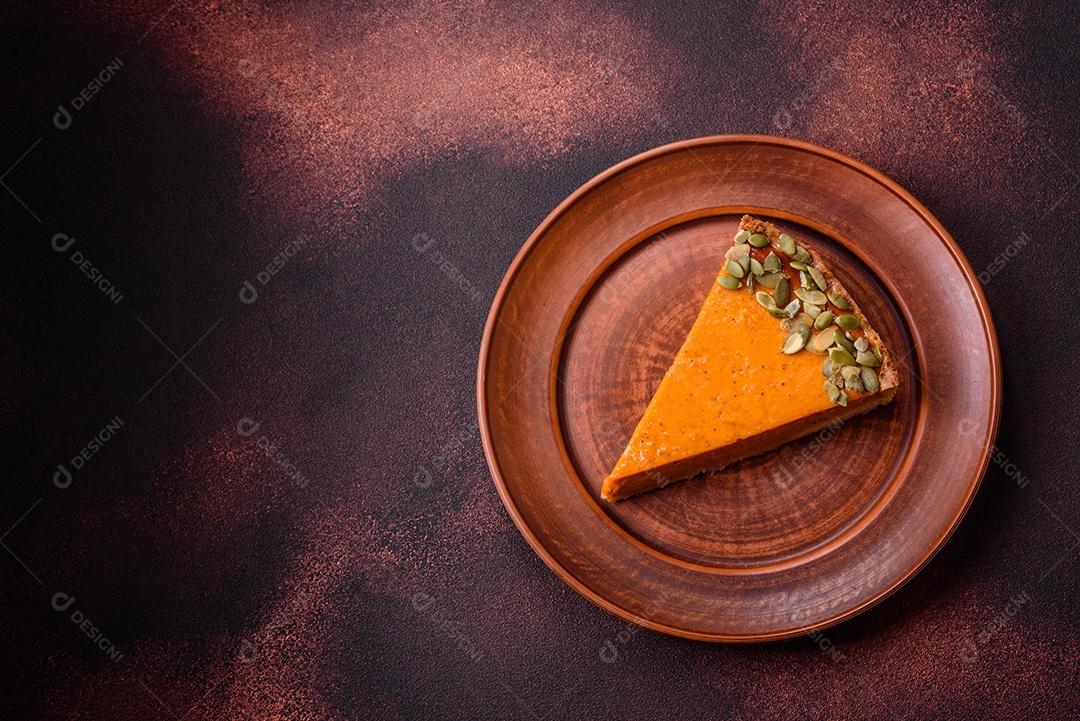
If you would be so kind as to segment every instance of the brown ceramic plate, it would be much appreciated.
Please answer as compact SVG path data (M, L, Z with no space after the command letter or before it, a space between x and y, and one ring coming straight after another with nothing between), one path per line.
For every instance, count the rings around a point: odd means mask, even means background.
M663 146L620 163L577 189L542 222L515 258L494 300L481 345L478 380L479 419L485 451L499 494L527 542L562 579L600 607L641 626L684 637L720 641L757 641L795 636L843 621L888 596L921 569L952 535L974 496L987 465L1000 413L1002 376L991 315L971 267L944 228L911 195L880 173L844 155L810 144L765 136L717 136ZM831 429L715 472L612 505L600 498L601 480L613 465L700 309L743 212L761 216L815 248L852 293L900 362L901 387L893 403Z

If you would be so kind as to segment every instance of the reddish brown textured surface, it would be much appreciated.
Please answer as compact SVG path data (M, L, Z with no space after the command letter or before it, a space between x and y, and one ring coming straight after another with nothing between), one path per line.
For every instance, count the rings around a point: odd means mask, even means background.
M5 497L2 529L5 718L651 718L661 714L739 718L1075 717L1078 649L1075 346L1071 339L1078 191L1078 12L1070 7L864 3L629 4L586 1L520 7L499 3L228 4L164 2L82 8L52 2L0 10L8 99L0 111L4 154L0 210L8 245L0 305L0 410ZM885 604L815 639L748 647L701 645L626 627L570 590L531 552L497 499L475 430L475 361L486 309L503 273L531 230L570 191L616 161L671 140L728 132L777 133L825 144L875 166L905 186L937 215L984 277L1004 359L1005 407L995 462L956 537L925 571ZM124 425L62 490L52 476L117 415ZM61 131L51 119L115 57L124 63ZM309 239L248 305L237 294L302 231ZM78 250L124 295L112 304L69 259ZM70 618L77 610L123 654L115 664ZM301 486L255 444L262 435L308 480ZM49 246L57 232L77 239L63 255ZM236 431L244 417L263 424L250 438ZM63 613L50 605L58 592L76 599Z

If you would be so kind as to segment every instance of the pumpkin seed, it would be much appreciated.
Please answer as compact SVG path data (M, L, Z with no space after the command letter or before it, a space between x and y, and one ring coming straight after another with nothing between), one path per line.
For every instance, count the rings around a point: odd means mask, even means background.
M763 291L758 291L755 295L757 302L764 307L768 309L776 309L776 304L772 295Z
M836 344L853 356L857 353L851 340L846 337L844 333L840 332L838 328L835 337Z
M777 307L782 307L787 306L791 299L791 288L790 281L786 275L780 278L776 284L774 290L774 296Z
M860 369L854 365L845 365L840 368L841 377L846 381L860 375Z
M815 320L814 327L819 330L823 330L829 327L833 320L833 315L831 311L824 311L819 314Z
M838 401L840 394L840 390L832 383L828 381L824 381L823 388L827 394L830 402L835 403Z
M741 285L741 283L738 279L731 275L721 275L718 279L718 283L724 288L730 290L738 289Z
M752 274L760 276L764 273L763 265L757 260L751 257L749 261L749 269Z
M790 332L783 344L782 352L791 355L803 349L806 341L804 335L799 331L806 326L799 326Z
M879 362L879 364L883 362L882 352L878 346L874 346L872 349L873 353Z
M828 297L834 306L842 310L850 310L851 306L848 300L839 294L829 293Z
M749 230L742 230L736 234L734 241L737 244L745 244L752 234Z
M739 280L745 276L745 272L739 263L734 260L729 260L725 266L729 274Z
M805 271L799 271L800 285L802 287L811 288L812 281L809 276Z
M779 257L775 253L770 251L770 252L763 262L763 266L766 271L780 272L783 268L783 264Z
M789 317L785 309L772 307L767 309L770 314L775 318L780 319L786 319Z
M877 374L874 370L875 369L864 366L858 370L863 378L863 386L867 393L876 393L881 390L881 383L878 379Z
M795 252L793 255L793 260L808 264L812 262L812 257L806 249L800 246L796 246Z
M806 271L809 273L818 289L825 292L828 288L827 281L821 272L816 268L810 265Z
M797 261L792 261L789 265L793 268L802 271L806 271L808 268L807 264Z
M850 331L860 327L861 323L860 319L856 316L852 314L845 314L838 316L835 320L836 324L842 329Z
M823 305L826 301L825 295L819 291L805 288L799 288L794 291L795 295L806 302L818 305Z
M856 354L856 361L861 365L869 367L875 367L880 365L880 362L872 352L861 351Z
M837 403L842 406L847 406L848 398L846 392L840 391L839 397Z
M831 357L826 357L822 364L822 373L826 378L830 378L835 371L836 364L832 361Z
M814 320L810 315L804 312L799 312L791 321L792 327L799 326L799 325L804 326L809 330L813 326Z
M758 248L763 248L769 245L770 241L766 235L758 233L756 233L749 236L748 243Z
M803 306L804 312L808 314L811 318L816 320L817 317L822 313L823 309L818 305L810 303L804 301Z
M835 327L828 327L816 335L813 342L815 350L824 353L834 344L836 331Z
M750 247L747 245L734 245L726 251L725 256L728 259L737 261L742 257L748 255L750 252Z
M793 238L788 234L784 233L779 236L778 240L780 248L787 256L794 256L797 251L797 246Z
M794 299L783 308L785 312L789 318L793 318L799 311L801 305L799 299Z
M815 343L817 339L818 334L813 334L811 339L806 345L806 350L814 355L825 356L827 355L827 350L819 350L815 347Z
M854 342L854 345L857 351L864 352L868 350L869 346L868 340L864 337L861 337Z
M865 389L861 379L861 375L857 371L854 376L845 379L845 389L850 391L863 392Z
M755 278L757 277L751 274L746 277L747 284L747 288L751 293L755 292L753 290L755 283Z
M829 349L829 358L832 360L834 365L855 366L855 361L851 354L842 348L834 348Z
M757 282L766 287L774 288L782 276L784 277L782 273L771 272L767 272L759 277L758 277Z
M749 271L749 265L751 258L749 254L739 257L738 262L744 272L744 274Z
M863 366L860 370L861 380L866 391L870 393L877 393L880 389L880 383L877 375L873 368Z

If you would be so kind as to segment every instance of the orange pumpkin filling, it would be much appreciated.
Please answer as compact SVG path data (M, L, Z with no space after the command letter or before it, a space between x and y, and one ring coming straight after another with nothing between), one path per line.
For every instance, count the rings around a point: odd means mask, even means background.
M811 251L800 247L769 224L744 215L734 245L691 330L661 382L622 455L603 483L602 496L610 501L626 498L763 452L892 400L899 382L889 354L845 289ZM758 244L769 241L763 248L746 243L749 235ZM796 247L799 255L783 252Z

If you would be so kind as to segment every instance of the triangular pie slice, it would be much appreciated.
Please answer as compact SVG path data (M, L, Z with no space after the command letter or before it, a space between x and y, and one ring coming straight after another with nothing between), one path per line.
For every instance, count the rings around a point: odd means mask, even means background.
M744 215L726 260L691 330L659 386L616 465L603 483L602 496L609 501L624 499L769 450L893 400L899 379L890 353L850 295L816 254L767 222Z

